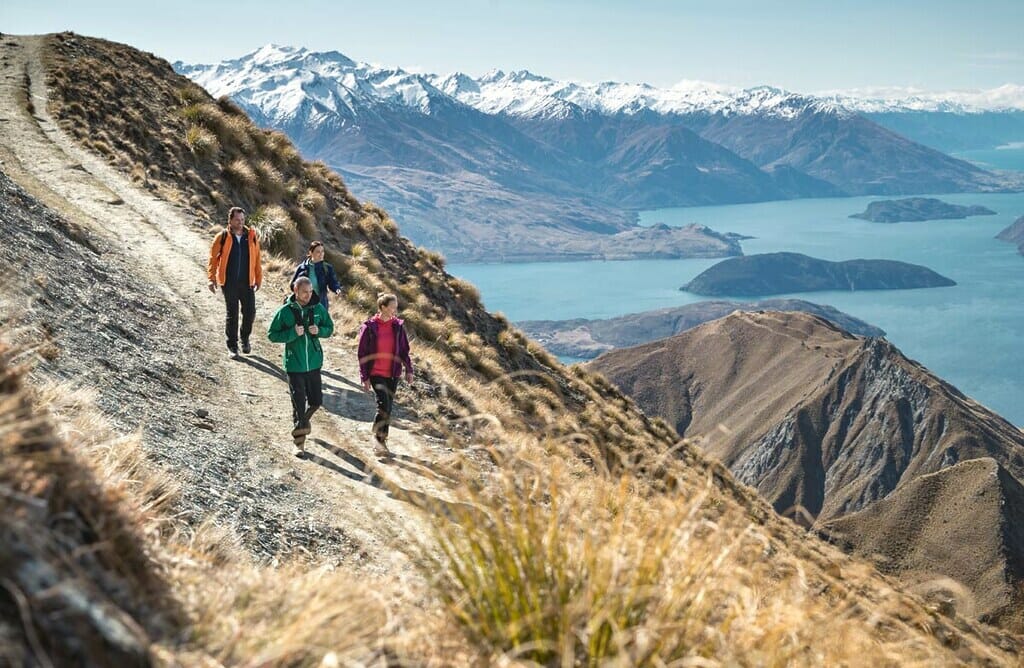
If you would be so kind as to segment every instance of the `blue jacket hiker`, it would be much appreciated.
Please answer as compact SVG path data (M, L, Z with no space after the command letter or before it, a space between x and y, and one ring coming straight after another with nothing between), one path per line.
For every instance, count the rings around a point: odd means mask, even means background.
M268 337L270 341L284 344L283 365L288 377L293 410L293 437L296 456L303 457L305 437L311 432L310 418L322 404L321 368L323 364L323 353L320 340L333 335L334 325L329 313L313 292L309 277L300 277L293 283L293 293L275 314L268 328Z
M320 302L325 308L329 308L329 293L341 294L341 286L333 266L324 260L325 251L323 243L319 241L315 241L310 244L307 256L297 267L294 273L292 281L304 276L310 279L314 293L319 297Z

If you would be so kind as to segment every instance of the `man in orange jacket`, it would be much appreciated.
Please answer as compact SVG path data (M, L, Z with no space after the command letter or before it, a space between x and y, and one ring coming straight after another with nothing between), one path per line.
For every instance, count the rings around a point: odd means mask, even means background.
M250 337L255 317L255 293L260 287L262 280L262 272L259 243L255 230L245 226L245 211L239 207L232 207L229 212L227 228L218 233L211 246L208 267L209 290L214 293L220 285L225 300L226 310L226 344L232 359L238 359L238 341L240 335L243 354L251 353ZM241 328L239 332L238 316L239 304L242 312Z

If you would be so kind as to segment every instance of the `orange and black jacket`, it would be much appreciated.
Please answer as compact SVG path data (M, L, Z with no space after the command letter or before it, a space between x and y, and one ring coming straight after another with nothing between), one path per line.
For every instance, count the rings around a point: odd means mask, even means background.
M228 229L224 229L215 237L210 250L210 255L207 269L209 282L215 282L220 286L225 286L228 261L235 239ZM262 282L262 272L259 243L255 230L249 227L243 227L243 235L248 238L249 278L249 286L260 287Z

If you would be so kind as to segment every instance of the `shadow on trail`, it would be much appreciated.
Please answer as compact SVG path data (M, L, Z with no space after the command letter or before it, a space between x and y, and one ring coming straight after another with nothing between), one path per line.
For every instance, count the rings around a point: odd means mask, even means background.
M445 485L453 488L459 485L459 481L457 476L454 471L447 470L436 463L406 455L400 454L395 454L391 461L396 465L404 469L422 476L430 478Z
M305 459L344 476L357 482L362 482L373 487L386 490L390 498L400 500L431 513L441 515L452 521L489 521L485 513L470 504L447 501L423 492L404 488L374 471L362 459L342 448L317 437L314 442L343 461L354 470L345 467L319 456L307 452ZM430 463L405 455L397 455L392 458L380 461L394 463L406 469L452 486L457 485L457 481L442 473L435 473Z
M287 381L287 374L277 365L264 358L257 355L248 355L250 356L241 355L237 360L255 369L268 374L280 380Z
M369 423L373 420L376 410L376 403L373 396L365 392L361 386L356 385L357 390L352 390L330 383L323 383L323 409L337 416L356 421ZM326 374L322 370L322 376Z
M322 374L325 378L329 378L341 382L358 391L363 391L362 387L359 383L355 382L349 378L337 373L325 370L322 370Z

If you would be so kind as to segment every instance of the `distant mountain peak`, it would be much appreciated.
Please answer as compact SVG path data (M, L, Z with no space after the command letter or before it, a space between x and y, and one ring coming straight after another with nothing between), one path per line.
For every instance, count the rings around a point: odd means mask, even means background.
M507 75L507 78L512 81L520 82L525 81L550 81L550 79L533 73L525 69L514 71Z
M988 112L1024 111L1024 84L1007 83L990 89L931 91L910 87L876 87L830 90L818 93L817 97L829 100L862 113L911 112L938 112L968 114Z
M500 69L492 69L483 75L479 80L480 83L491 83L505 78L506 75L504 71Z

